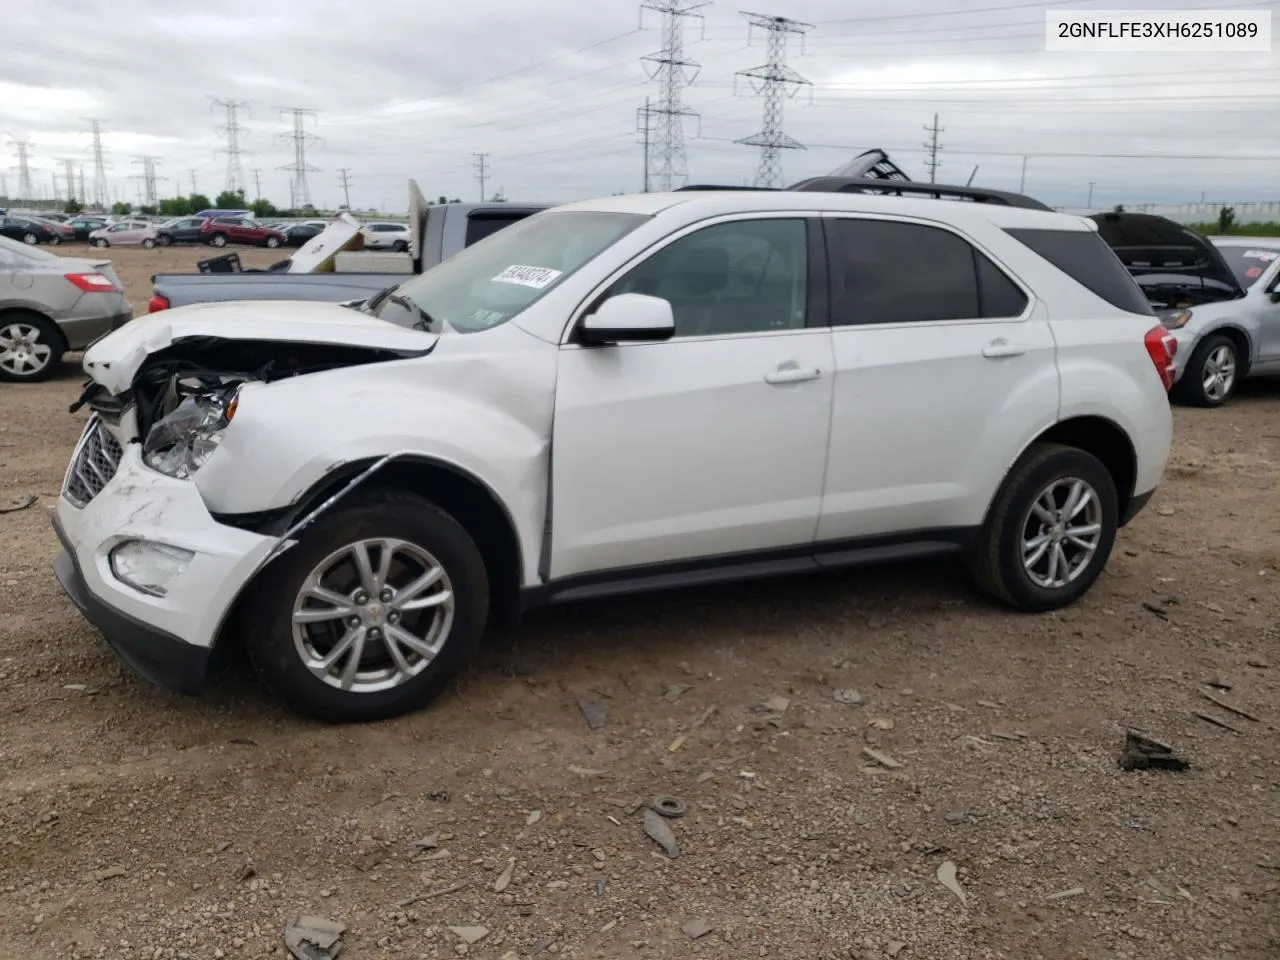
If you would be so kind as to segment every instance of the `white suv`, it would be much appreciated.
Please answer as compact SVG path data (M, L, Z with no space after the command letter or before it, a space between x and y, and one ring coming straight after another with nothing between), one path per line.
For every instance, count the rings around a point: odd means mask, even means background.
M188 692L203 684L214 654L243 639L265 682L293 709L333 721L389 717L425 704L466 660L492 619L548 602L958 552L986 592L1022 611L1050 611L1080 598L1104 569L1119 528L1146 504L1161 479L1171 442L1172 339L1091 221L1018 205L813 190L658 193L571 203L527 218L363 304L248 302L197 305L142 317L93 345L84 358L92 416L69 466L55 520L65 551L55 563L62 586L129 664L153 681Z

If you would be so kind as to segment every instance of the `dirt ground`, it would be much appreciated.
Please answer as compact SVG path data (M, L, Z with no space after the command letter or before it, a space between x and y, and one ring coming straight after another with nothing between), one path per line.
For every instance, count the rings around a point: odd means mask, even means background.
M0 385L0 506L37 494L36 505L0 516L0 959L206 960L286 956L281 933L292 914L319 914L345 923L343 959L457 957L979 958L1245 960L1280 957L1280 629L1280 382L1253 384L1221 411L1176 410L1176 453L1157 499L1122 535L1107 575L1074 609L1037 618L1002 611L979 599L951 563L909 565L555 608L492 640L474 674L425 712L361 728L324 728L285 715L239 663L202 698L173 697L129 676L60 592L49 567L57 548L48 520L82 416L66 412L82 381L74 357L59 378L39 386ZM1117 766L1125 725L1150 730L1193 764L1186 772L1126 772ZM192 263L208 251L110 251L138 309L145 309L150 273ZM642 802L658 794L681 798L688 812L668 822L681 850L671 860L644 834ZM600 730L586 724L579 696L608 709ZM944 863L954 864L962 899L937 879ZM865 747L902 765L884 767ZM1227 711L1205 693L1258 719Z

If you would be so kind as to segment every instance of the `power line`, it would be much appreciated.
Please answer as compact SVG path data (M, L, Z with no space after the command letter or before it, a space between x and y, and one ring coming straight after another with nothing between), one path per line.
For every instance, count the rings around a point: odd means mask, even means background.
M782 17L743 12L751 25L767 31L768 60L766 64L735 74L749 78L756 93L763 96L764 104L763 126L761 132L736 142L744 145L761 147L761 155L755 185L769 187L778 185L782 178L780 151L784 149L806 149L803 145L782 131L783 103L803 86L811 86L810 82L785 64L788 34L803 34L814 26Z
M686 117L697 117L696 113L682 105L681 89L691 84L697 75L699 65L684 57L684 18L696 17L705 23L705 19L694 11L710 4L708 0L646 0L641 5L641 19L646 8L662 14L663 48L658 52L642 59L653 68L648 76L658 81L660 93L657 105L646 108L650 115L659 119L651 150L657 188L662 193L687 182L687 162L684 138L684 121Z
M226 116L225 125L217 130L227 136L227 147L221 151L227 153L227 167L225 185L225 190L230 193L243 193L245 188L241 159L240 137L243 131L237 120L238 110L249 107L249 101L239 101L216 98L211 98L214 106L223 108Z
M290 171L295 174L291 184L291 209L312 205L306 176L308 172L320 172L320 168L309 165L306 159L306 147L308 143L320 143L323 139L305 131L306 117L317 118L315 111L297 107L280 108L281 115L289 114L292 119L292 132L278 136L293 144L295 156L294 163L277 168Z
M106 175L106 166L101 138L101 125L108 121L101 118L83 118L91 125L92 147L94 162L94 171L93 198L95 207L100 210L105 210L109 205L109 187Z
M476 179L478 180L480 188L480 199L482 203L486 199L485 186L488 153L475 153L474 156L476 163Z
M341 185L344 193L345 205L345 209L350 210L349 188L350 182L350 168L340 168L339 171Z
M938 126L938 114L934 114L932 127L925 126L925 131L930 133L930 140L924 144L925 148L929 153L929 158L926 164L929 170L929 182L937 183L936 171L939 165L938 154L942 148L937 136L944 130Z
M30 175L29 160L29 139L9 136L10 142L14 145L18 162L17 168L19 178L17 191L19 198L26 200L34 199L35 197Z

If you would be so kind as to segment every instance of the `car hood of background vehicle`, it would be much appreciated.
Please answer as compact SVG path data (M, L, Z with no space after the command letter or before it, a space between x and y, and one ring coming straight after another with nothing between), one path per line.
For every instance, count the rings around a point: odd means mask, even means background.
M276 301L237 301L191 305L138 317L95 343L84 353L83 366L87 374L114 394L127 390L148 356L184 340L199 338L343 346L395 352L407 357L424 355L434 347L440 335L403 327L338 304L318 302Z
M1172 288L1179 288L1199 303L1215 302L1236 299L1245 295L1230 267L1216 247L1205 237L1174 221L1156 215L1112 212L1096 214L1090 217L1098 226L1100 235L1115 252L1149 297L1158 290L1162 300Z

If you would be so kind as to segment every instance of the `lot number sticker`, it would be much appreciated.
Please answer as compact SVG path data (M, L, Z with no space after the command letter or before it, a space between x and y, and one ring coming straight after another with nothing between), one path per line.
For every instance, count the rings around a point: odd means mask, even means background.
M537 289L543 289L552 283L561 276L563 272L550 268L519 265L510 265L499 274L493 278L494 282L512 283Z
M1280 257L1280 253L1273 251L1252 249L1244 251L1244 258L1260 260L1264 262L1270 262L1275 260Z

